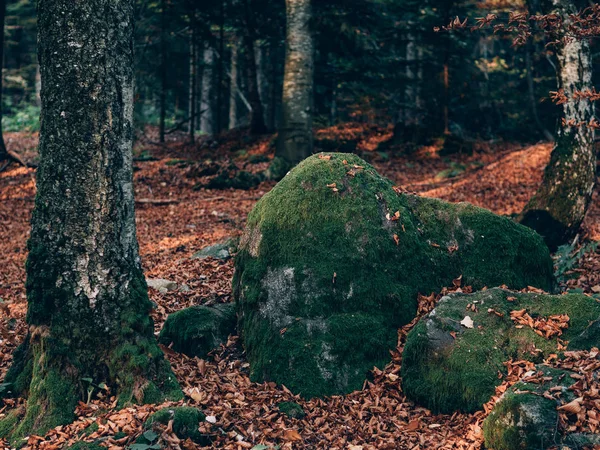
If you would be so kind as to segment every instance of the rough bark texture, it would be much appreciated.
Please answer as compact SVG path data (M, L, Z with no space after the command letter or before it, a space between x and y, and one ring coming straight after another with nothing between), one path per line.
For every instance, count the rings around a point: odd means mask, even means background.
M43 434L49 429L73 420L76 403L84 397L87 377L97 384L105 382L122 405L132 402L154 402L182 395L169 365L155 341L146 284L141 267L136 236L132 179L133 45L133 0L89 0L82 2L67 0L38 0L39 57L42 75L42 104L39 169L37 176L37 191L27 265L28 335L14 355L14 362L6 378L15 394L28 396L27 411L10 434L13 439L32 433Z
M214 51L209 44L205 44L203 55L202 95L200 110L200 128L202 132L210 135L214 134L215 129L214 124L214 89L214 73L213 69L214 61Z
M551 249L567 242L575 236L584 218L592 197L595 180L595 166L596 160L593 148L594 130L587 126L594 114L593 104L587 100L576 100L563 104L563 117L567 122L572 121L583 126L573 126L563 125L559 127L558 135L550 161L545 171L542 184L520 216L520 222L534 229L542 235ZM573 40L561 46L558 55L560 69L559 78L560 86L571 100L575 91L592 88L591 79L592 72L590 44L585 40ZM553 0L553 6L564 18L577 11L571 0Z
M314 57L314 42L310 27L311 15L311 0L286 0L287 22L287 29L285 69L283 88L282 118L276 152L276 159L271 167L271 175L275 178L280 178L286 174L287 170L310 155L313 150L313 135L312 131L313 113Z

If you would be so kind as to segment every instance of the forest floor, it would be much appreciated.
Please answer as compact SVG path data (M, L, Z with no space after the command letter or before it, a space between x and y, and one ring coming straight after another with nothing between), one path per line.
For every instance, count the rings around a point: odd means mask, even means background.
M231 336L227 345L204 360L186 357L169 349L164 349L186 394L185 403L198 407L210 418L200 427L213 441L212 448L242 449L261 444L298 449L478 449L482 447L481 423L486 411L473 414L436 415L407 401L401 390L399 375L403 339L410 326L400 331L399 347L388 366L374 371L373 382L367 382L363 390L349 395L308 401L295 397L281 385L250 383L247 363L237 336ZM157 305L154 315L157 332L168 314L188 306L231 301L232 261L190 258L197 250L242 233L246 218L256 201L275 185L268 181L251 190L210 190L200 187L209 179L200 176L207 167L228 165L232 161L239 167L254 172L267 168L266 156L272 157L272 136L254 140L240 132L215 140L199 139L195 146L187 144L184 136L175 136L165 145L151 143L155 133L151 130L136 145L135 175L137 202L137 225L141 256L147 277L167 279L188 286L190 290L161 293L150 288L150 297ZM319 132L324 137L357 140L359 153L381 172L409 191L454 202L467 201L504 215L518 214L539 184L552 147L548 144L527 145L479 143L473 156L438 157L436 145L422 148L409 156L376 152L377 144L389 136L389 130L354 124L348 124ZM26 307L25 280L26 243L35 193L34 170L13 165L0 174L0 381L10 364L12 352L24 336ZM93 441L101 437L110 449L126 449L142 431L142 423L159 405L138 406L116 411L111 398L79 404L75 423L52 430L45 436L30 436L26 448L51 450L63 448L78 440ZM585 254L567 284L589 293L600 292L600 251ZM600 203L596 192L592 206L579 241L600 240ZM23 133L7 133L8 145L28 158L35 157L36 136ZM303 419L290 419L278 410L278 402L295 400L307 413ZM167 429L161 437L174 448L201 448L189 441L176 442ZM0 416L22 400L8 401L0 407ZM525 369L517 363L512 366L513 379ZM432 295L421 300L431 303Z

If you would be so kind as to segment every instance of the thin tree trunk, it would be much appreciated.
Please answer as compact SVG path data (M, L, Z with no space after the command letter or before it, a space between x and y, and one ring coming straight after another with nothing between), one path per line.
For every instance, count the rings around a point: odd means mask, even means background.
M231 130L238 127L238 103L237 99L238 85L238 46L237 39L233 39L231 47L230 89L229 118L229 129Z
M594 106L589 100L570 100L563 105L563 122L558 131L557 138L549 163L545 171L542 184L520 216L521 223L531 227L542 235L551 249L568 242L576 235L584 218L590 203L595 183L596 158L593 146L594 138L594 130L586 125L594 116ZM590 45L587 40L570 40L561 47L558 53L560 86L568 97L572 99L574 92L592 88L592 70ZM553 0L553 4L560 14L569 22L568 15L577 12L572 0Z
M189 48L189 117L189 124L188 131L191 144L195 143L195 128L197 111L196 110L197 104L196 100L197 94L196 90L197 86L197 57L196 55L197 51L195 27L195 8L192 13Z
M200 119L200 128L202 132L213 136L215 130L214 115L214 50L211 48L209 43L206 43L203 54L203 65L202 88L202 102L199 110L202 112Z
M220 20L219 29L219 54L217 55L218 59L217 82L217 93L216 116L216 132L219 133L223 130L223 102L224 94L223 96L224 84L224 48L225 38L224 34L225 22L225 0L221 0Z
M287 170L312 154L313 148L313 136L312 125L313 121L314 51L314 45L313 36L310 28L311 14L311 0L286 0L287 22L286 55L282 102L282 116L276 152L276 158L270 168L271 176L277 178L284 176Z
M263 113L263 122L266 130L269 129L268 123L269 121L268 112L270 103L270 84L268 66L268 55L266 43L259 41L255 41L255 49L257 72L257 79L259 96Z
M140 261L136 236L132 166L134 74L133 44L134 0L87 0L83 2L68 0L38 0L39 57L42 75L42 114L40 138L40 165L37 175L37 190L27 262L28 334L14 355L13 364L5 380L15 395L28 394L26 414L10 433L14 440L30 434L42 435L52 428L73 421L77 402L86 399L87 379L106 383L120 406L133 402L159 402L166 399L182 399L182 393L170 368L155 340L153 324L148 312L152 309Z
M246 74L248 93L248 99L251 107L250 116L250 133L254 135L266 133L266 126L264 121L264 117L262 104L259 91L258 73L253 35L249 30L244 38L244 54L246 58Z
M161 80L160 103L160 113L159 136L159 141L163 144L165 141L165 131L166 109L167 74L167 45L166 38L167 40L166 19L166 0L161 0L161 53L160 76Z
M6 0L0 0L0 22L1 26L0 43L0 163L2 163L13 160L6 148L3 135L2 120L3 115L2 106L3 97L2 93L3 89L3 78L2 73L4 57L4 31L6 11ZM0 167L5 167L5 164L0 164Z

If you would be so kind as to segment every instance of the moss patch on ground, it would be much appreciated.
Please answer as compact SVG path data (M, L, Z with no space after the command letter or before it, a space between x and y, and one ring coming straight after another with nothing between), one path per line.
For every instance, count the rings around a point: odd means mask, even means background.
M494 394L495 387L501 383L498 373L505 373L506 369L503 363L511 359L522 359L539 362L552 353L559 353L557 338L547 339L537 334L529 327L517 328L510 317L511 311L526 309L527 313L533 318L564 314L570 317L569 327L560 338L569 342L569 349L588 349L597 345L600 339L600 327L597 320L600 315L600 303L593 298L578 294L556 296L540 294L523 294L496 288L470 295L456 294L442 298L434 311L422 319L409 334L404 348L402 369L403 389L408 397L435 412L451 413L455 411L472 412L481 408ZM460 322L468 315L473 321L473 328L465 328ZM473 311L468 305L475 305L477 312Z
M172 408L165 408L158 411L150 416L145 423L145 429L151 429L154 424L167 425L173 419L173 430L179 439L185 440L189 438L194 442L205 445L208 444L207 437L203 436L198 430L199 424L205 420L205 415L196 408L190 407L176 407Z
M223 304L209 307L203 306L195 306L181 310L169 315L160 333L159 342L168 346L172 344L172 348L176 351L191 356L205 357L211 351L226 343L229 335L234 333L236 324L235 305L231 304Z
M437 200L402 194L372 167L355 155L331 153L312 156L298 165L269 193L260 200L250 215L236 260L234 294L239 308L240 328L250 363L252 380L271 380L285 385L294 392L309 397L347 393L361 388L367 373L374 366L383 367L389 360L389 350L396 346L397 329L414 318L417 306L417 294L437 291L460 275L475 288L505 284L516 289L532 285L547 289L553 288L552 263L548 250L540 237L533 231L483 209L466 204L454 205Z

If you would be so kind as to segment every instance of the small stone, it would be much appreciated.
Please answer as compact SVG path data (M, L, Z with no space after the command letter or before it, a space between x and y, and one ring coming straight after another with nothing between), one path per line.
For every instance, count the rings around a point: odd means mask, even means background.
M166 293L172 291L177 290L178 284L175 282L164 279L152 279L148 278L146 281L148 287L152 288L162 293Z

